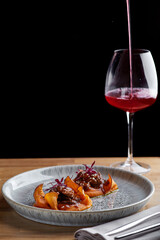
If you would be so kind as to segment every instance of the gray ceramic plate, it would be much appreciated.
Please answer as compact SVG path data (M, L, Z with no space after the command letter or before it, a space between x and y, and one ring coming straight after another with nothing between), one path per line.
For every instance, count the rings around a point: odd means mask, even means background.
M4 197L11 207L19 214L24 217L34 221L48 224L66 226L88 226L95 225L126 216L135 213L147 203L154 191L154 186L148 179L143 176L118 169L105 167L106 166L95 166L94 168L102 174L103 178L107 179L109 172L118 185L119 190L109 195L98 197L93 199L93 207L87 210L78 212L74 211L67 211L51 210L32 207L34 202L33 193L36 186L41 183L47 183L52 181L57 178L60 179L69 175L74 177L77 170L84 167L81 165L65 165L63 166L59 166L43 168L25 172L9 179L2 187L2 192Z

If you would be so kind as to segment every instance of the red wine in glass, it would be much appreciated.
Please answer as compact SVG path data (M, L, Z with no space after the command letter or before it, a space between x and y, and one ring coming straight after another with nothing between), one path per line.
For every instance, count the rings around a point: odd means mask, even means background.
M119 88L109 91L105 97L108 103L113 106L122 110L126 112L134 113L147 107L148 107L153 104L156 100L154 90L153 93L150 89L146 88L132 88L134 89L128 88Z
M105 98L109 104L126 112L127 116L128 128L128 157L126 161L121 163L116 163L112 164L112 166L120 168L138 173L145 173L150 170L150 166L144 163L136 163L133 158L133 119L134 113L147 107L151 106L156 100L158 92L157 74L153 58L150 51L145 49L132 49L132 87L131 85L130 76L129 49L121 49L115 51L108 70L106 78L105 89Z

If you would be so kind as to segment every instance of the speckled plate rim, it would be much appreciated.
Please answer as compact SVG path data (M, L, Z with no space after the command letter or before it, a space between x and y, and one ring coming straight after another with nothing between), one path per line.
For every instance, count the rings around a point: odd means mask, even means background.
M82 164L77 164L79 165L73 164L75 165L62 165L52 166L26 171L15 176L7 180L2 186L2 194L7 201L8 199L8 202L12 202L12 204L19 206L25 207L27 209L34 209L34 211L41 211L48 212L52 211L53 213L56 212L64 213L65 214L70 213L74 214L73 213L77 214L79 213L87 215L86 214L109 212L114 212L118 210L121 210L129 208L134 206L141 205L144 201L144 203L149 201L155 190L154 184L146 177L142 175L141 175L131 172L128 171L106 166L98 165L94 166L97 168L103 168L107 170L109 173L110 169L111 171L115 171L121 173L127 174L133 176L135 176L140 179L143 179L150 188L150 194L143 199L137 202L133 203L120 207L111 209L101 210L89 211L89 209L86 211L73 211L53 210L40 208L36 208L32 206L27 205L15 201L9 197L7 195L4 190L6 185L11 181L12 181L18 177L20 177L24 175L24 174L33 173L39 171L39 172L51 169L52 168L60 168L69 167L67 168L74 167L82 167Z

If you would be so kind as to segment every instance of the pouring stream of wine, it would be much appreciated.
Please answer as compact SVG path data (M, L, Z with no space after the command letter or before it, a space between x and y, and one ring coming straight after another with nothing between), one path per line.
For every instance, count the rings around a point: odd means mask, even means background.
M130 82L131 94L131 98L132 96L132 86L133 88L132 79L132 50L131 35L131 25L130 10L130 0L126 0L127 8L127 13L128 25L128 29L129 45L129 58L130 74Z

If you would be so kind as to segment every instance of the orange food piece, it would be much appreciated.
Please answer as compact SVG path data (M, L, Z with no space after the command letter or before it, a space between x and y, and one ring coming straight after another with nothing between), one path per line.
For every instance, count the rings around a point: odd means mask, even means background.
M69 176L67 176L64 182L67 186L71 188L76 192L78 191L79 185L74 182Z
M82 202L81 200L81 204L85 205L86 208L88 208L92 206L92 201L89 196L85 194L85 198Z
M43 197L40 196L36 198L36 201L33 206L37 207L42 208L50 209L50 207L46 201Z
M85 195L86 194L90 197L94 197L99 196L104 194L102 190L100 188L96 189L91 187L89 189L85 191Z
M46 201L52 209L57 210L58 210L57 201L58 197L58 193L56 192L50 192L46 194L45 195L45 199Z
M77 184L68 176L67 177L64 182L67 186L68 187L72 188L74 191L76 196L80 198L81 200L85 199L85 194L83 188Z
M44 197L45 197L45 193L43 191L43 184L41 184L37 186L35 190L33 195L36 202L35 201L34 206L42 208L46 208L49 209L50 207Z
M78 197L82 200L83 200L87 197L86 196L82 187L80 186L77 191L77 193L75 193L76 197Z
M35 190L33 196L34 194L35 201L37 197L40 196L44 197L45 195L45 193L43 191L43 184L41 184L37 186Z
M111 191L117 190L118 188L118 186L114 180L112 178L112 182Z
M109 177L107 181L104 181L103 187L105 194L111 190L112 184L112 179L109 173L108 175Z

